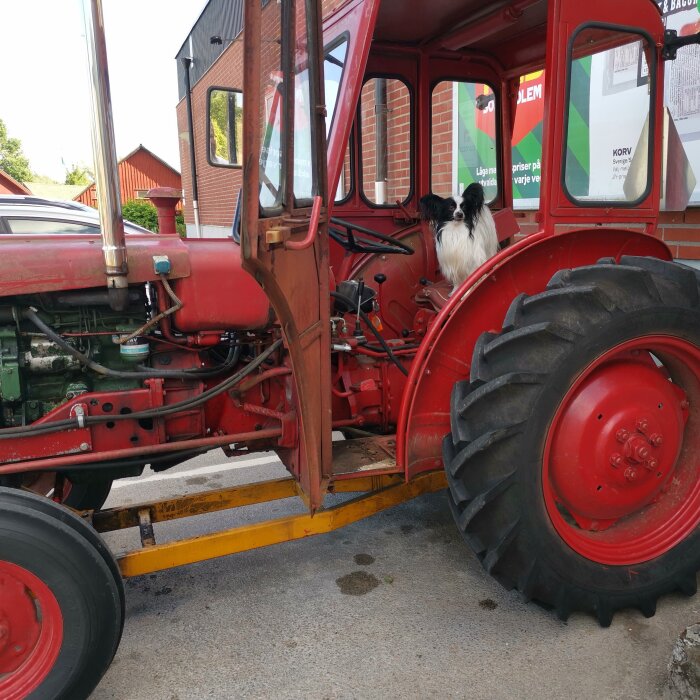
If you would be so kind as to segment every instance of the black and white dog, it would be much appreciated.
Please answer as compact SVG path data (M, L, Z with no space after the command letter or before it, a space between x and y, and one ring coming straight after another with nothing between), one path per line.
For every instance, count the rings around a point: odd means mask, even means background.
M434 233L438 261L443 277L451 283L454 290L475 270L498 251L498 241L494 221L489 208L485 203L483 187L478 183L471 183L460 197L443 198L431 193L421 198L419 205L422 218L430 223Z

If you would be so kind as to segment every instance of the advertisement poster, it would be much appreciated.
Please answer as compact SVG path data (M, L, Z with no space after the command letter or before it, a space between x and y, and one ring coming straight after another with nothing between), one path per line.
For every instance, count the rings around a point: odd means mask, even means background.
M460 194L468 184L478 181L484 188L486 201L493 199L497 192L497 158L495 144L495 105L492 91L485 84L454 82L454 97L457 107L453 112L455 120L454 132L457 136L457 140L453 165L453 189Z
M675 60L666 63L665 102L672 116L698 183L690 199L690 205L700 205L700 46L694 45L679 49ZM700 0L657 0L663 14L666 28L677 32L679 36L687 36L700 32Z
M566 180L572 194L583 199L624 199L624 183L648 113L648 69L638 42L634 42L575 62L573 69L577 74L577 91L571 98ZM543 70L521 78L512 144L514 208L519 209L536 209L539 205L545 76ZM665 101L672 115L698 183L690 201L690 205L700 205L700 45L680 48L676 60L666 62ZM475 107L478 89L462 84L455 96L458 115L456 127L458 154L455 164L455 184L462 184L477 180L486 185L493 173L496 161L488 147L493 132ZM700 0L657 0L667 28L676 30L681 37L700 32Z

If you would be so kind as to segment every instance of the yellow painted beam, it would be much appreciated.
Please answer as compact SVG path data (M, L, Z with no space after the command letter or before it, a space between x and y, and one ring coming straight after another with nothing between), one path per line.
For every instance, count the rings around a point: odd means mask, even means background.
M94 513L92 519L93 525L98 532L106 532L139 526L139 513L145 509L149 510L151 523L168 521L192 516L293 497L298 494L297 483L293 477L282 478L188 495L175 498L137 504L125 507L114 508ZM372 491L403 482L403 475L360 476L356 478L340 480L330 485L329 491L336 493Z
M148 509L153 523L171 520L243 506L266 502L297 496L296 481L290 477L203 492L191 495L100 511L93 514L93 525L98 532L104 532L139 526L139 511Z
M325 510L318 511L315 515L305 514L294 515L205 535L141 549L124 555L117 560L123 577L131 577L253 549L330 532L423 494L446 489L445 473L441 470L422 474L407 483L402 482L367 494Z

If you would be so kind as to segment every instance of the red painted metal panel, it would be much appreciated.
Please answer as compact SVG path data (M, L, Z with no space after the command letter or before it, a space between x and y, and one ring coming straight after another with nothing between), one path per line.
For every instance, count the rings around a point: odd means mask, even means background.
M252 276L242 270L239 245L231 241L202 239L190 248L191 275L174 283L174 289L183 304L182 309L174 314L174 324L178 330L185 332L205 331L215 329L249 329L266 327L270 321L270 304L265 293Z
M97 236L86 235L74 236L36 235L30 236L0 235L0 258L2 262L2 276L0 280L0 297L22 294L30 294L68 289L81 289L105 286L104 260L101 239ZM173 236L141 235L128 235L127 246L129 261L129 283L137 283L157 279L153 266L152 256L165 254L170 260L172 268L171 279L190 275L190 268L188 248L193 242L183 241Z

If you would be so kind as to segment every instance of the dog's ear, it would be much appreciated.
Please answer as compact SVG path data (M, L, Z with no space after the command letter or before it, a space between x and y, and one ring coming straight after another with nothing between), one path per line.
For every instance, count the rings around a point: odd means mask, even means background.
M484 195L484 190L481 184L477 182L474 182L469 185L462 194L463 206L476 212L479 212L484 205L485 198Z
M422 219L426 221L436 221L438 217L440 205L441 205L444 199L434 194L430 194L422 197L419 202L419 209Z

